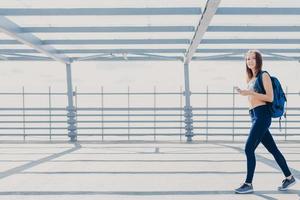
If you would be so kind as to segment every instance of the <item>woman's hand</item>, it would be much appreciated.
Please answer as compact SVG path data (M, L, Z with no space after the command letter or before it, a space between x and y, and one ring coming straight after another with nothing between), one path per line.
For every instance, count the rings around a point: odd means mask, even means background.
M245 96L253 95L255 93L253 91L249 90L243 90L236 86L234 88L240 95Z
M243 96L248 96L253 95L254 92L250 90L238 90L238 93Z

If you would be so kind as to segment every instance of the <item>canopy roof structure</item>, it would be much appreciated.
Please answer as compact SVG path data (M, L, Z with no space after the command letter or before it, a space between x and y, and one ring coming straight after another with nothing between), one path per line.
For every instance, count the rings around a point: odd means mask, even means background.
M192 60L241 60L248 49L259 49L264 55L265 59L274 60L300 60L300 1L290 0L213 0L209 1L203 0L114 0L107 1L89 0L40 0L0 0L0 60L9 61L59 61L67 64L77 61L131 61L176 60L188 63Z
M72 63L82 61L175 61L182 62L184 66L184 90L185 102L184 111L185 135L188 141L192 141L193 133L193 116L190 98L191 94L189 83L189 65L191 61L200 61L204 60L217 61L226 61L243 60L245 52L249 49L257 49L261 51L265 60L300 61L300 1L292 0L164 0L112 0L106 1L90 0L0 0L0 61L57 61L66 65L67 94L68 98L67 111L68 135L71 141L77 141L76 107L74 105L74 91L72 85Z

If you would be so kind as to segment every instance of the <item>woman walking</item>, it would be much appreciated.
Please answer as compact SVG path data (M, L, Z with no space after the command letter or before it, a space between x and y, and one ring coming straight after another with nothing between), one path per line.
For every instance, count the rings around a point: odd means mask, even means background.
M261 142L265 147L273 156L280 167L285 177L280 187L278 187L278 190L286 190L290 187L295 184L296 180L292 175L287 165L286 161L284 157L277 147L271 134L269 130L271 123L271 114L269 108L267 104L273 101L273 91L272 84L270 76L262 71L262 56L258 51L254 50L249 50L246 55L246 77L248 86L246 90L242 90L238 88L236 88L239 94L248 97L249 105L249 112L252 120L252 124L248 138L245 147L245 152L247 159L247 174L245 182L241 186L235 190L236 193L243 194L249 193L253 192L252 182L256 164L255 154L255 150ZM258 75L261 75L263 86L265 91L262 91L261 87L259 87L257 79Z

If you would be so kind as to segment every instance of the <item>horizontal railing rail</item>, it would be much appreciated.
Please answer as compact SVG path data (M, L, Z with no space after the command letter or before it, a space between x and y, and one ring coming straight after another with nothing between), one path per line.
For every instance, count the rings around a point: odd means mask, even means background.
M182 88L179 92L157 92L155 87L153 92L130 92L130 89L126 92L103 92L103 87L101 92L82 92L74 91L77 136L78 140L91 140L95 141L112 140L149 140L153 141L160 140L185 140L185 120ZM0 140L46 140L68 140L68 122L67 93L51 92L50 88L48 93L28 92L22 92L6 92L0 93L1 102L0 107ZM206 141L213 140L225 140L236 141L245 139L251 125L247 105L241 105L240 96L233 92L212 92L207 89L205 92L193 92L191 97L194 140ZM287 117L282 119L280 124L278 119L274 119L270 129L276 139L283 140L300 140L300 108L298 103L300 96L300 92L288 92ZM11 102L18 102L13 106Z

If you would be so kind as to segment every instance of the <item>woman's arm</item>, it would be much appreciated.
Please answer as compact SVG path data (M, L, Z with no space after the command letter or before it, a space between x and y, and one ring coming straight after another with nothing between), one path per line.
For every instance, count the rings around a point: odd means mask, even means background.
M262 101L269 102L273 102L273 91L272 84L270 76L266 73L263 73L262 78L264 88L266 92L266 94L263 94L248 90L240 90L240 94L244 96L248 96L250 95Z

